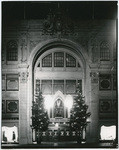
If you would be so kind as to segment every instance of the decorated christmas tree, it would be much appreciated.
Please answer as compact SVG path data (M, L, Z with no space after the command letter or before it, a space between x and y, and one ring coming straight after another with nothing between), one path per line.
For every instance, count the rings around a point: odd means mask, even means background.
M82 133L85 128L86 128L87 124L87 119L90 115L90 112L87 112L88 107L85 103L85 99L82 94L81 89L80 91L81 87L79 83L76 90L76 97L74 99L73 106L71 110L70 121L70 126L71 130L76 131L77 133L77 142L80 143L81 143L82 139Z
M41 92L37 92L39 93L35 96L35 100L33 101L32 112L32 118L31 116L32 120L32 126L31 124L32 129L35 129L36 133L37 143L40 143L41 141L41 136L42 132L48 129L49 120L47 112L44 106L44 99Z

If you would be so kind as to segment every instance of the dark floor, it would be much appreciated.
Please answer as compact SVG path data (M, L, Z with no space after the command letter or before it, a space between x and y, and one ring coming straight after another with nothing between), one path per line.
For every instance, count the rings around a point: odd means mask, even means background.
M40 144L30 144L26 145L12 144L2 144L2 149L8 149L8 148L10 149L15 148L13 149L17 149L21 148L19 149L26 148L32 149L35 148L117 148L117 146L116 146L111 143L85 143L79 144L75 142L54 142L56 143L52 142L43 142Z

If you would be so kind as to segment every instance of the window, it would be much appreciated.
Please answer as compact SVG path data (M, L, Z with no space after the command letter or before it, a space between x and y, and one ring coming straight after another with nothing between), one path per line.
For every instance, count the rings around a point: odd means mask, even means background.
M82 93L82 80L78 80L74 79L72 80L68 79L62 80L64 79L56 80L47 80L49 79L45 80L41 80L41 82L38 78L35 83L35 91L36 95L40 90L40 87L43 94L54 94L58 91L60 91L64 94L75 94L76 92L76 87L77 83L80 84L80 90Z
M62 52L58 52L54 53L54 67L64 67L64 53Z
M109 61L110 59L110 55L109 46L107 42L102 42L100 46L100 60L103 61Z
M79 67L79 68L81 67L78 61L76 61L76 59L71 55L67 53L63 52L54 52L56 53L51 53L47 55L44 57L43 58L41 62L39 60L37 67L41 67L39 66L46 67Z
M17 45L16 41L10 41L7 45L7 61L17 61L18 59L18 54Z
M70 55L68 54L66 54L66 67L76 67L76 59Z
M66 80L66 92L67 94L71 93L75 93L76 91L76 80Z
M41 84L42 93L45 94L52 94L52 80L42 80L42 86Z
M54 80L53 91L54 95L58 90L61 91L63 94L64 92L64 80Z
M42 59L42 67L52 67L52 54L50 54L46 56Z

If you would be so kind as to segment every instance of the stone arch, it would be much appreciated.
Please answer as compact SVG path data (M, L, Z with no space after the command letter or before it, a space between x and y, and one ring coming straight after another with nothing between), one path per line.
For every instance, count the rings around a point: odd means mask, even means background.
M50 39L52 40L48 40L44 42L38 44L33 50L30 55L28 62L29 66L32 66L33 67L35 63L39 56L40 55L46 51L51 47L63 46L67 48L69 48L74 51L75 51L75 52L81 59L84 65L83 67L86 68L86 64L87 64L89 60L88 56L86 52L81 46L74 42L66 39L59 39L61 40L57 39Z
M65 46L65 48L68 48L77 54L77 56L81 59L83 66L84 78L86 78L86 76L87 72L86 74L87 69L86 71L87 65L89 69L89 58L85 50L78 44L73 41L65 39L50 39L52 40L48 40L38 44L33 50L30 55L28 62L29 66L28 64L29 68L28 66L29 72L29 77L31 81L28 83L31 85L29 85L31 89L29 90L32 91L32 92L29 93L33 93L33 88L32 84L33 80L34 72L33 74L34 70L34 67L36 62L40 55L41 55L45 52L51 47L56 46L54 47L61 46ZM32 100L33 98L33 94L31 94Z
M89 77L89 71L90 73L89 68L90 70L89 65L89 58L86 52L81 46L74 42L66 39L52 39L50 40L49 40L39 43L32 51L29 57L28 62L28 68L27 68L29 73L28 82L28 101L29 107L30 109L32 105L32 101L34 97L33 91L34 87L34 67L36 62L39 57L40 56L50 48L53 47L64 46L62 47L68 48L78 56L81 60L83 65L84 77L86 85L87 87L87 83L88 85L90 81L86 79L88 75L88 79ZM32 140L32 132L29 126L28 130L29 138L29 143L33 143L31 142ZM31 120L32 113L31 109L28 113L29 116L28 120L28 124L32 124L32 118ZM87 90L90 91L90 86L88 86L86 90L84 91L86 94ZM88 99L90 98L88 97L92 97L88 95L90 94L87 95Z

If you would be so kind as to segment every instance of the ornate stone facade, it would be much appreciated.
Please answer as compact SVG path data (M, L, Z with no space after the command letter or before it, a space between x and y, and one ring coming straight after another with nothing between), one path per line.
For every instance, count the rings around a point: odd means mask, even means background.
M55 47L59 48L66 47L70 50L68 51L77 55L77 59L82 62L83 70L83 78L82 76L83 84L83 92L86 98L86 101L89 105L89 109L91 113L90 123L86 135L87 142L97 142L99 139L99 133L100 131L99 126L106 121L111 125L117 120L104 117L104 121L99 118L99 111L98 113L99 105L99 99L106 99L107 103L107 98L110 93L110 90L100 91L99 88L99 74L116 74L116 69L114 68L113 72L111 71L110 64L115 64L112 53L113 53L113 45L116 41L116 20L85 21L81 21L73 22L73 31L66 29L68 30L66 34L61 34L65 32L61 28L60 20L57 24L57 32L53 35L48 32L52 32L52 24L48 25L45 21L45 33L43 26L43 20L36 20L32 21L32 20L26 21L21 20L17 22L17 24L13 23L8 25L3 30L2 53L3 57L2 74L15 74L19 72L19 91L14 92L5 90L3 92L3 100L19 100L19 111L12 115L19 115L19 120L15 121L19 129L19 143L22 144L32 143L32 132L30 127L31 121L31 105L32 107L34 81L33 77L34 73L34 65L38 58L45 52ZM5 45L6 41L12 40L10 39L16 39L18 42L18 59L17 63L13 61L13 62L7 61L6 57L7 49ZM111 59L108 61L100 61L100 44L104 39L108 41L112 41L109 45ZM4 108L3 111L3 116L2 125L6 124L6 115L9 120L8 125L15 122L10 119L12 118L10 114L4 114ZM111 90L112 94L115 100L116 98L116 90ZM114 29L109 31L109 27ZM43 72L43 73L45 77L45 72ZM102 108L102 102L101 105Z

